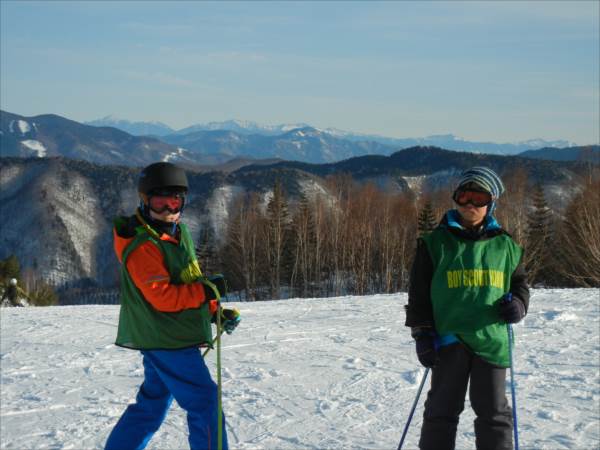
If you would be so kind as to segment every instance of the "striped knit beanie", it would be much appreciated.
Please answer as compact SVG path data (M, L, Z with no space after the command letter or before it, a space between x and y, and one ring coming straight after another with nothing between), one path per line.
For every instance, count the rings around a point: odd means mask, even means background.
M505 191L504 186L499 176L492 170L486 167L472 167L461 174L456 190L457 190L464 185L471 182L476 184L486 191L491 194L494 200L498 198Z

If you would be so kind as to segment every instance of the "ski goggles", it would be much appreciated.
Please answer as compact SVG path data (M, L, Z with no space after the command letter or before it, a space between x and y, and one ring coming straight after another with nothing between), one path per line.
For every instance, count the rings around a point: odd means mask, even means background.
M148 205L150 209L156 213L160 214L168 211L171 213L177 213L181 211L183 207L185 201L185 197L184 193L167 193L163 194L156 194L149 196L148 201Z
M480 191L470 190L462 190L458 189L453 195L453 199L457 204L461 206L465 206L469 203L476 207L483 207L489 205L492 201L492 197L490 193Z

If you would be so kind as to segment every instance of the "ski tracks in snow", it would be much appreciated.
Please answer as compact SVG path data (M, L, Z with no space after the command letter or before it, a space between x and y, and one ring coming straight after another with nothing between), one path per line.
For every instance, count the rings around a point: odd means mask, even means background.
M366 297L363 303L352 297L331 299L282 301L277 309L269 308L267 317L261 317L265 328L252 327L265 304L240 304L244 320L238 331L223 342L228 358L236 361L236 370L227 370L225 390L229 426L235 431L235 449L265 448L355 449L382 449L382 436L387 435L392 441L396 438L399 420L397 403L403 392L410 396L420 381L421 369L401 370L402 362L413 358L403 346L410 338L396 314L389 312L403 309L399 296ZM248 420L252 422L252 428L243 423ZM249 329L244 329L244 323L250 323ZM372 318L366 324L364 317Z
M242 323L234 333L223 337L223 395L231 449L395 449L424 371L418 364L409 331L403 326L406 294L322 299L302 299L236 304L242 314ZM1 369L0 448L8 450L35 449L100 449L128 403L133 401L144 376L139 353L113 346L119 309L114 306L45 307L1 309L0 365ZM528 317L516 327L515 366L521 447L541 449L588 449L600 447L599 291L595 290L534 290ZM175 403L160 430L149 443L148 450L188 449L186 415ZM473 415L467 398L457 437L457 449L474 449ZM406 441L406 448L416 448L426 392L422 395ZM207 362L214 374L215 352L208 353Z

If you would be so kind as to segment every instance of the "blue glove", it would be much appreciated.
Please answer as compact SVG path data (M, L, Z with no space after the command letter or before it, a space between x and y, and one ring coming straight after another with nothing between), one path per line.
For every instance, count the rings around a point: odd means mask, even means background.
M241 321L241 317L240 312L237 308L221 308L221 323L224 331L228 334L232 334Z
M522 320L525 315L525 307L522 301L517 298L512 296L511 294L507 294L500 299L498 307L499 313L500 318L505 322L509 324L513 324L517 323Z

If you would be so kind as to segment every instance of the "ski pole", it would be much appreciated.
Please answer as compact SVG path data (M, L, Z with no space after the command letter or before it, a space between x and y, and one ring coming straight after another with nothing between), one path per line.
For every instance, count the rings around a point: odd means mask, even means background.
M217 446L218 450L222 450L223 444L222 440L223 436L222 405L222 381L221 358L221 341L222 331L220 297L219 301L217 313L217 373L218 399L218 432L217 437L218 441Z
M217 370L218 404L218 450L222 450L222 398L221 355L221 344L222 330L220 326L220 313L217 313L217 334L211 342L213 346L216 342L217 350ZM209 346L202 355L203 359L211 349Z
M217 353L216 357L217 361L217 415L218 413L217 422L217 449L222 450L223 444L223 435L222 390L222 378L221 355L221 339L222 333L221 308L221 296L219 291L215 284L205 277L202 282L213 290L216 296L217 304L216 320L217 334L211 343L214 345L216 340ZM204 357L210 349L210 346L202 356Z
M408 430L410 424L416 408L420 396L426 380L430 369L429 367L426 369L421 382L415 399L412 406L409 416L402 435L401 440L398 447L398 450L401 450Z
M514 341L514 336L511 323L507 323L508 340L509 348L510 375L511 383L512 410L513 422L513 429L515 445L515 450L519 450L518 429L517 413L516 396L514 379L513 356L512 352L512 348ZM512 294L508 293L506 298L510 303L512 300Z

